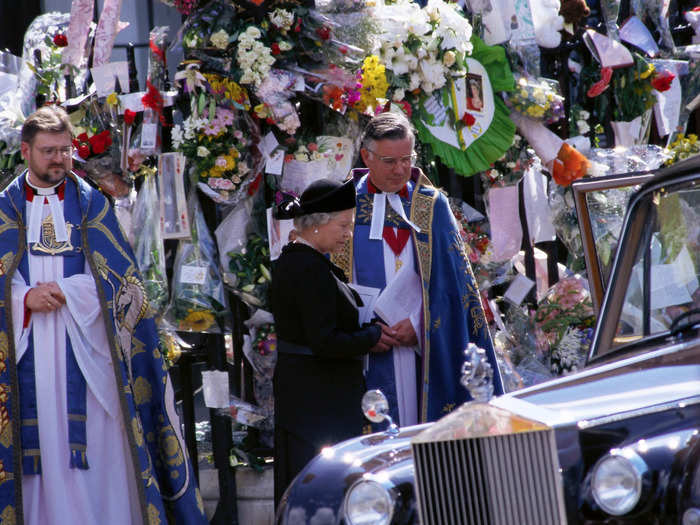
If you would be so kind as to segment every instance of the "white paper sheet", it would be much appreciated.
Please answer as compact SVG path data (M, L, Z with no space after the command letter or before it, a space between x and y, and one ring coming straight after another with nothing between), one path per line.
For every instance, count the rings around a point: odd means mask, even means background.
M349 283L349 286L357 292L363 302L363 306L359 308L359 322L362 324L370 322L374 316L374 306L381 290L377 288L365 286L353 283Z

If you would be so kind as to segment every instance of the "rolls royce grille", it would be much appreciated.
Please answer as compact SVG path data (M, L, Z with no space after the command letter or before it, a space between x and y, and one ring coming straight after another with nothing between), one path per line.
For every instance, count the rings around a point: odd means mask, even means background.
M566 520L553 430L542 430L505 435L413 444L419 512L422 525L566 525Z

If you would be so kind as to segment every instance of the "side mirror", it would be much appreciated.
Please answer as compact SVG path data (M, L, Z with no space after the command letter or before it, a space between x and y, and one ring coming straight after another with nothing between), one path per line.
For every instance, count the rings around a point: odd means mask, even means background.
M374 423L380 423L386 420L390 423L386 431L389 434L394 435L399 433L399 428L394 423L389 414L389 405L386 397L381 390L375 389L366 392L362 398L361 405L363 413L367 419Z

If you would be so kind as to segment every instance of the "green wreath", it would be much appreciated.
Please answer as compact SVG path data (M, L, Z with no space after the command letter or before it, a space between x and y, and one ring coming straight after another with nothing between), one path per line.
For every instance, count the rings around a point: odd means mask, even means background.
M503 100L494 95L494 115L488 130L464 150L446 143L435 137L425 125L424 120L431 119L423 104L429 98L425 95L419 103L419 110L414 115L413 121L422 144L429 144L435 154L447 165L463 176L469 176L487 169L511 147L516 127L509 117L509 111ZM515 82L506 57L504 48L500 46L488 46L478 37L472 36L471 42L473 46L471 58L481 63L487 72L494 93L514 90ZM455 122L453 117L452 123L456 133L461 133L460 121ZM451 82L442 88L444 94L451 89Z

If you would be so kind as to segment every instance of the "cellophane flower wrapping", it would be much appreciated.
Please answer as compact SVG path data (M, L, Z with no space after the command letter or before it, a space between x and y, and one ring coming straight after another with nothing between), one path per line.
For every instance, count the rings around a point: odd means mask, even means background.
M229 260L229 266L228 270L233 281L231 285L235 293L247 304L254 307L269 310L269 287L271 280L271 274L269 269L270 259L269 246L266 238L257 234L252 234L248 239L246 246L239 251L228 252Z
M134 229L134 249L137 265L141 273L149 303L152 309L158 317L164 313L169 297L169 290L164 255L164 247L160 221L156 175L147 175L140 188L133 212L132 221L139 226Z
M564 187L557 184L550 184L550 188L548 197L550 209L552 214L552 220L557 236L563 243L566 247L569 255L569 259L567 266L574 269L582 269L585 265L583 261L583 247L574 203L573 192L570 186Z
M560 375L572 372L583 366L591 342L595 318L587 282L581 275L572 275L557 282L539 302L534 316L538 346L548 359L553 374Z
M191 211L191 240L179 241L173 272L171 300L166 315L166 320L178 330L197 332L220 333L226 322L227 304L224 286L219 268L215 244L208 230L196 193L192 191L189 200Z
M273 317L269 312L262 310L257 310L245 324L249 328L250 335L244 335L244 354L249 361L253 369L254 396L258 406L266 417L260 424L259 428L263 431L261 437L265 444L272 446L273 440L274 406L273 385L272 381L277 359L277 341Z

